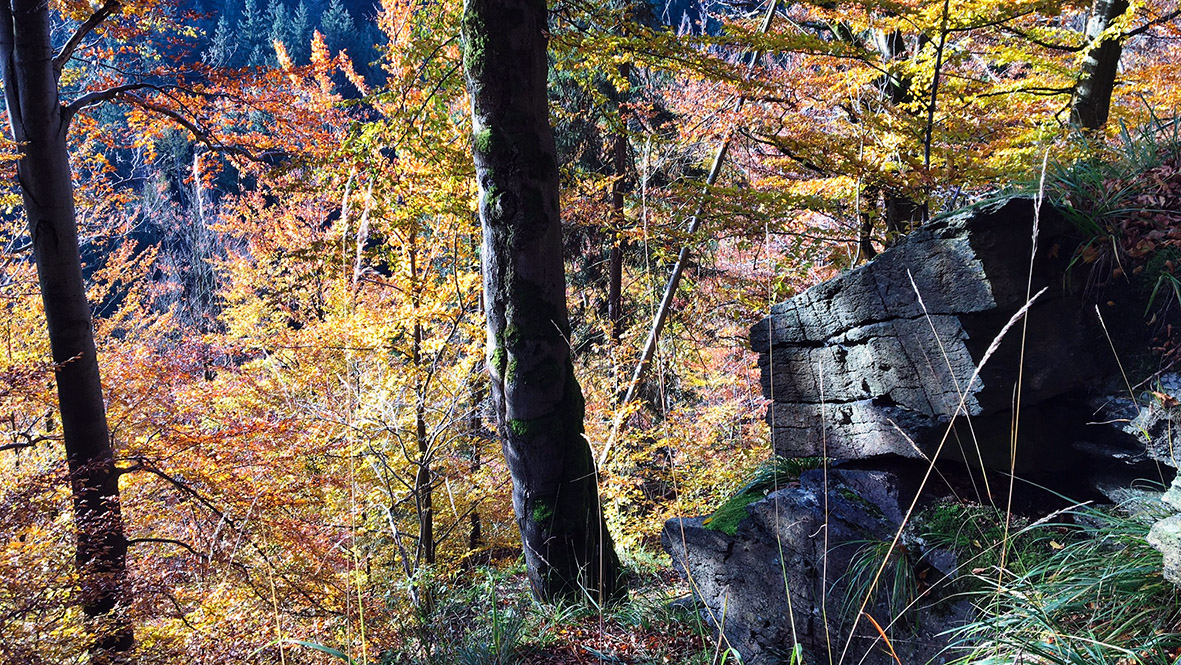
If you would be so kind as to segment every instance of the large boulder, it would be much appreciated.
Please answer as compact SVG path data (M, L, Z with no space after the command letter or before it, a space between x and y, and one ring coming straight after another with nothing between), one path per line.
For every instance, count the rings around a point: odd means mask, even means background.
M1090 457L1117 461L1151 473L1159 463L1175 469L1181 467L1181 373L1167 372L1155 376L1137 386L1121 382L1110 394L1102 393L1090 397L1087 404L1092 410L1092 436L1077 441L1074 446L1077 451Z
M804 663L847 662L869 665L892 665L896 662L888 650L892 647L905 664L949 661L945 632L970 616L967 601L952 598L945 580L954 570L954 555L944 550L921 552L910 538L893 551L887 571L861 615L859 609L868 587L901 524L915 483L884 470L835 469L806 471L795 486L776 491L746 507L750 518L740 524L734 536L707 528L702 518L669 519L661 538L677 569L688 579L706 619L721 631L724 646L738 651L752 665L788 664L793 646L798 643L804 650Z
M1099 271L1077 260L1082 239L1055 209L1020 197L979 206L929 223L871 261L780 304L751 330L751 346L758 354L775 452L784 457L823 457L828 471L805 472L797 483L750 505L734 536L709 529L702 518L669 520L662 541L728 645L757 665L787 662L795 644L807 651L806 662L848 662L885 665L898 662L885 646L887 639L901 662L919 664L946 658L944 631L967 618L970 608L940 592L958 572L951 551L925 551L921 525L900 526L908 507L936 501L941 492L1040 516L1063 506L1063 497L1124 499L1132 478L1172 479L1181 452L1181 377L1155 373L1144 315L1144 298L1126 278L1097 286ZM1181 517L1154 528L1153 542L1168 553L1170 579L1181 578ZM885 575L861 615L867 566L888 556L897 573ZM913 579L921 594L911 611L901 611L889 590L893 581ZM887 547L901 528L903 551ZM1034 483L1009 483L1009 470Z
M935 455L1007 470L1015 394L1022 404L1018 471L1068 473L1075 456L1065 456L1061 441L1095 438L1085 430L1094 413L1086 398L1106 377L1118 376L1112 352L1086 286L1086 268L1071 266L1080 240L1075 229L1047 204L1039 212L1031 199L1015 198L972 209L929 223L872 261L771 308L771 315L751 328L751 346L759 355L764 393L773 401L768 413L776 453L787 457L822 456L840 459L865 459L886 455L925 459ZM1005 330L1030 297L1043 289L1023 320ZM1104 303L1119 325L1126 319L1123 309Z

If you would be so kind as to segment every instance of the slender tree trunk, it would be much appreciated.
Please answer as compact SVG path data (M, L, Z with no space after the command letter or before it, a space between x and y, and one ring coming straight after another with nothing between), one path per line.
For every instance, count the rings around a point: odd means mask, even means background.
M1086 29L1087 42L1092 44L1085 57L1075 89L1071 112L1072 122L1082 128L1097 129L1103 126L1107 121L1120 59L1122 54L1123 40L1120 35L1114 35L1098 41L1115 20L1129 10L1129 0L1095 0Z
M681 278L690 258L691 248L687 243L680 250L654 317L644 346L630 381L620 397L618 405L625 407L633 401L656 350L662 331L670 312ZM719 146L705 182L706 190L716 182L726 158L733 136L733 129L727 133ZM626 409L619 409L612 425L611 431L600 455L598 465L603 467L619 435L624 429ZM691 238L698 232L705 209L706 201L704 193L689 221L687 235ZM768 31L779 5L778 0L772 0L768 4L768 10L758 32L762 34ZM746 101L745 95L740 95L732 106L735 113L741 110ZM748 71L753 68L763 52L755 50L748 65Z
M618 173L612 187L612 242L609 258L608 315L610 323L610 337L613 345L618 345L622 334L623 316L622 288L623 266L627 242L622 232L624 221L624 198L621 177ZM620 146L626 152L626 138L617 136L615 140L616 153L618 156ZM620 161L616 159L616 166Z
M884 218L886 235L885 242L886 247L892 246L899 240L923 222L926 215L926 206L916 202L910 197L899 193L888 192L883 196Z
M622 285L623 265L627 242L622 232L625 224L624 203L624 181L628 168L628 141L626 131L622 128L614 135L612 160L615 179L611 186L613 239L609 264L608 316L611 326L611 342L616 345L619 343L622 331L623 318ZM618 69L620 77L625 80L630 76L630 64L622 63ZM622 110L619 121L623 124Z
M469 386L470 411L468 415L467 427L469 442L468 469L470 477L474 478L482 468L481 443L483 436L483 423L480 409L485 396L485 386L482 375L484 365L480 363L471 376ZM468 551L475 551L483 544L482 523L480 514L477 508L473 507L469 514Z
M903 57L906 53L906 47L905 38L901 31L895 30L890 32L880 31L875 31L873 35L873 42L875 47L881 55L883 63L890 63ZM911 81L909 77L903 77L894 73L885 73L879 80L879 87L883 95L895 105L899 105L911 101ZM850 42L856 44L859 39L847 29L838 34L848 35Z
M859 253L864 260L872 260L878 253L873 244L874 219L877 212L878 191L870 186L863 189L860 201Z
M883 221L885 229L884 245L889 247L924 219L926 208L907 196L887 190L883 192ZM883 96L896 106L914 101L912 77L890 73L882 76L879 83ZM898 30L887 32L879 32L874 34L874 44L885 64L901 60L908 54L904 35ZM930 134L933 129L933 117L938 81L937 77L932 87L932 97L928 105L928 115L924 137L924 165L929 167ZM873 225L872 219L867 223L863 217L861 235L863 239L872 235ZM863 240L862 247L865 257L872 258L874 254L871 245L866 252L867 243ZM937 59L942 59L942 45Z
M558 172L546 94L548 68L546 47L547 11L545 0L465 0L463 21L465 70L473 107L474 159L480 194L479 207L484 237L482 257L488 334L488 363L500 437L513 482L513 505L521 534L528 575L535 594L543 600L613 597L620 590L618 560L600 508L593 457L583 433L584 401L571 361L558 195Z
M474 367L468 383L470 407L467 429L470 444L469 467L470 478L475 479L482 467L482 444L485 434L483 418L483 404L488 392L487 375L484 362L478 361ZM475 553L484 543L481 516L477 504L472 507L469 516L468 550ZM480 316L485 316L484 298L480 297L478 304Z
M425 411L425 387L422 380L422 353L423 331L420 316L420 288L417 270L417 249L413 246L410 251L410 261L412 296L412 308L415 318L413 327L412 360L415 373L415 437L418 456L415 483L416 505L419 524L418 536L417 561L432 566L436 561L433 516L433 476L430 444L427 434ZM416 231L411 239L411 243L417 243L418 236Z
M77 236L71 169L66 139L68 123L60 103L47 3L43 0L0 0L0 55L10 127L22 153L16 171L30 231L54 362L64 441L70 476L76 535L76 563L78 571L78 596L94 640L89 646L92 664L121 662L133 643L132 627L123 613L127 543L123 533L117 474L109 438L91 317L83 276Z

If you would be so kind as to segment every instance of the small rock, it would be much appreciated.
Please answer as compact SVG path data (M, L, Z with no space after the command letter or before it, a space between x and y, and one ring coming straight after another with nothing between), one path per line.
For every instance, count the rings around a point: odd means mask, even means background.
M1161 497L1161 502L1176 511L1181 513L1181 478L1174 478L1169 488Z
M1181 585L1181 515L1174 515L1158 522L1150 529L1147 539L1148 544L1162 552L1164 564L1164 577L1176 585Z

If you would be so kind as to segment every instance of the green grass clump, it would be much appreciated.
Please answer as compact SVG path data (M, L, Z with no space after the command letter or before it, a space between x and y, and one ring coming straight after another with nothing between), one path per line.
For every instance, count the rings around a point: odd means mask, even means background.
M893 633L892 626L916 626L911 620L918 607L916 601L919 595L916 571L906 546L886 540L850 543L858 548L850 561L849 568L843 577L847 580L846 592L842 603L841 612L843 622L848 625L856 618L861 602L868 597L871 606L884 601L891 620L887 630ZM882 575L875 585L875 578L880 568ZM881 567L883 560L887 561L885 568Z
M1158 301L1158 296L1170 297L1181 305L1181 278L1173 272L1175 266L1181 266L1181 250L1173 246L1167 246L1155 252L1145 263L1145 268L1140 280L1141 288L1149 293L1147 300L1146 315Z
M798 479L803 471L819 467L822 463L821 458L787 458L775 456L758 467L747 482L733 495L718 507L704 522L706 528L723 532L732 536L736 534L738 524L747 517L746 506L765 497L768 493L782 487L787 483Z
M1078 157L1072 161L1050 163L1045 181L1046 196L1086 237L1099 239L1119 234L1120 226L1128 220L1144 214L1169 211L1145 206L1144 194L1152 190L1155 184L1138 176L1181 156L1181 119L1155 119L1134 131L1121 121L1118 140L1110 145L1083 134L1078 134L1071 152ZM1037 189L1031 182L1030 189Z
M1027 517L1009 516L1007 530L1005 513L996 507L955 501L939 502L921 512L915 522L918 526L922 538L928 546L948 549L954 552L966 570L990 570L999 565L1003 556L1006 568L1012 571L1024 572L1044 561L1053 551L1059 540L1065 540L1065 535L1046 529L1030 529ZM970 587L974 579L969 576L962 581Z
M1159 515L1129 515L1114 511L1084 509L1074 512L1074 537L1022 573L1010 569L989 571L979 576L981 589L974 594L980 619L960 629L952 648L966 654L954 661L958 665L986 665L1021 662L1072 665L1172 665L1181 646L1181 598L1176 587L1162 577L1162 555L1145 542L1148 530ZM1031 529L1045 529L1049 525L1039 525Z

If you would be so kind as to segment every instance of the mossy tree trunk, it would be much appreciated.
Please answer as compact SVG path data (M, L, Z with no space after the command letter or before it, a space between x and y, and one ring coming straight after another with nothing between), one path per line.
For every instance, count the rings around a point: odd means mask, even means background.
M74 516L78 596L92 639L88 649L92 664L123 662L134 641L131 625L123 615L127 542L123 532L118 483L106 417L90 309L86 294L77 235L72 175L66 138L70 114L59 100L58 73L50 30L49 5L43 0L0 0L0 60L11 133L21 152L16 175L30 232L53 358L65 449L70 475Z
M482 254L488 341L488 365L499 433L513 483L513 502L533 592L542 600L614 597L619 589L618 560L600 508L593 457L583 433L584 401L571 361L558 192L558 169L547 104L546 0L465 0L463 21L465 70L472 101L475 167L479 185L479 209L484 235Z
M1124 15L1129 9L1129 0L1095 0L1085 33L1089 47L1083 62L1079 79L1075 87L1071 111L1072 123L1086 129L1098 129L1107 122L1123 44L1124 35L1120 34L1104 36L1115 20Z

